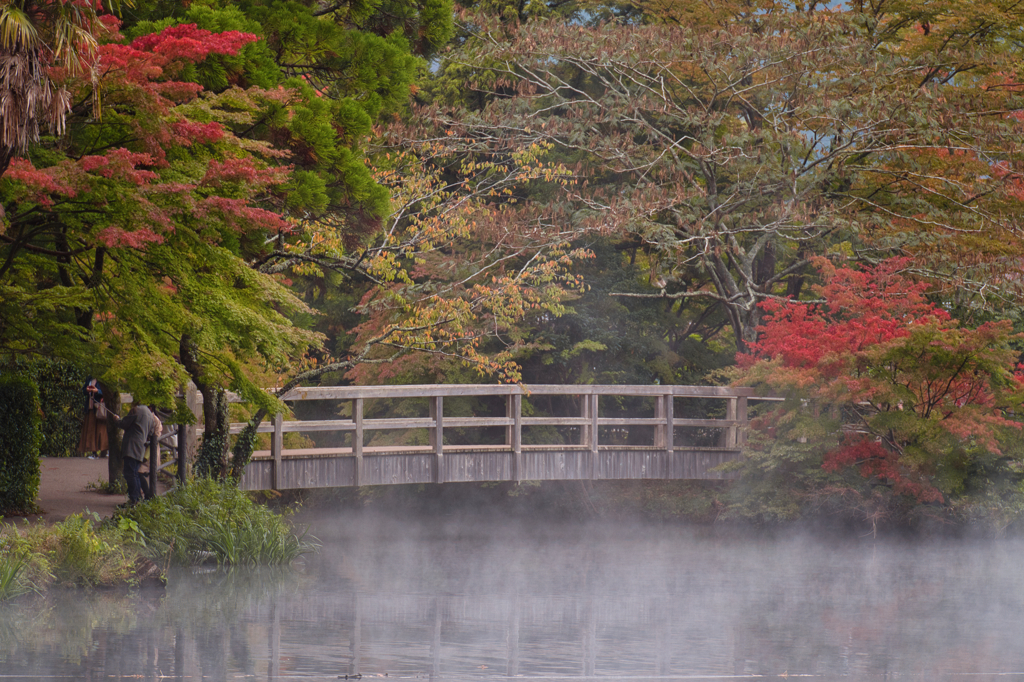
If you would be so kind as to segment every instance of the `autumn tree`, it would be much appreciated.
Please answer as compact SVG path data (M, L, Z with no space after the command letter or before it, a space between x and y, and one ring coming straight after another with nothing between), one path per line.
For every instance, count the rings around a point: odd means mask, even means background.
M1017 9L1007 6L999 16L999 29L969 32L984 20L974 11L964 21L942 20L949 41L919 41L922 16L910 3L831 9L798 3L788 8L725 3L713 12L682 11L680 4L650 3L629 20L543 19L515 21L481 11L460 14L467 40L447 56L446 70L473 84L477 99L437 87L436 117L471 134L549 143L558 159L576 171L579 181L561 194L567 224L580 231L599 230L640 241L650 252L652 291L621 294L691 301L698 306L719 308L729 316L737 348L755 341L763 300L799 295L808 280L813 255L847 252L872 261L901 250L921 257L921 270L966 288L980 306L984 285L1015 289L1015 279L995 277L1020 248L1014 215L998 165L1018 162L1013 120L1005 114L1019 105L1017 92L1005 86L1013 65L1012 55L996 47L1008 37Z
M385 82L378 50L360 56L362 67L378 67L365 89L343 90L348 79L339 63L290 78L281 63L297 45L260 39L263 26L234 7L194 6L183 13L196 22L132 20L124 32L109 16L89 82L69 78L64 82L77 100L65 139L45 139L12 164L0 187L10 211L2 243L0 283L4 290L0 345L6 355L56 355L86 361L142 401L168 405L186 376L196 382L204 397L203 466L220 475L228 474L225 388L237 391L257 408L254 422L282 405L262 390L267 378L292 384L417 352L456 358L495 373L516 371L504 356L480 351L480 341L508 329L526 309L557 306L571 250L557 233L519 231L502 214L514 187L536 180L557 184L565 170L538 162L543 147L503 146L467 165L447 152L444 144L425 144L411 151L367 144L377 117L395 115L412 79ZM305 295L305 283L320 279L363 297L353 343L335 358L323 355L315 310L288 288ZM251 432L240 440L236 470L252 450ZM391 31L378 49L403 47L402 32ZM329 19L306 10L326 28Z
M221 55L232 56L259 38L236 31L215 33L186 24L128 42L120 41L114 18L107 16L110 35L97 50L94 83L69 78L64 84L84 103L79 117L70 118L68 137L32 148L32 159L17 159L11 164L0 186L8 212L8 228L2 236L0 280L5 306L0 344L8 355L56 355L89 363L111 383L125 386L140 400L169 406L188 375L211 397L205 419L211 442L218 431L214 395L227 385L264 404L273 404L243 368L247 365L283 366L318 341L316 335L295 327L287 316L308 309L276 281L249 268L243 257L247 240L263 241L266 234L291 230L281 215L261 206L288 180L288 169L275 167L281 152L266 143L241 139L234 131L290 101L286 90L234 89L203 97L200 84L175 79L189 68Z
M739 513L769 518L791 518L823 504L844 513L856 512L875 523L919 505L941 505L948 511L997 502L1009 507L1019 502L1024 464L1016 415L1024 398L1024 377L1017 368L1019 338L1008 321L988 322L974 329L962 327L941 307L927 300L927 287L902 273L910 259L889 260L875 267L851 270L820 258L814 262L824 284L814 286L815 302L767 301L761 304L764 316L758 339L730 373L735 383L757 387L785 401L762 406L746 461L740 467L745 477L739 489L745 497L735 507Z
M513 381L521 379L519 359L523 343L519 328L522 319L539 312L555 316L564 312L564 300L580 287L579 277L568 271L573 262L590 254L569 244L558 229L550 229L544 207L515 200L531 183L557 185L567 181L568 170L539 161L545 150L495 144L491 150L478 149L473 161L461 154L464 142L446 134L413 145L405 133L411 129L397 125L379 140L377 178L391 192L393 208L382 229L358 249L348 246L325 230L309 243L300 241L269 253L258 268L266 272L289 271L296 287L312 298L331 299L332 291L361 294L352 301L352 325L333 353L320 357L284 382L278 392L323 378L361 383L385 382L416 375L415 381L442 381L462 372L472 377ZM236 471L247 462L249 443L266 411L257 410L235 448ZM533 229L523 229L522 220L528 215ZM338 317L323 320L326 325L337 325Z

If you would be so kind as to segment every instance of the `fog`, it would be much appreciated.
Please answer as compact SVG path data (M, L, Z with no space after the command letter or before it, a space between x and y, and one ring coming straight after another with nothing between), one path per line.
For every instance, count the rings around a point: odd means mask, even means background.
M104 678L161 679L333 679L350 676L448 680L527 679L740 679L760 677L872 680L1024 679L1024 545L1012 540L920 542L876 538L770 537L656 525L514 516L473 507L463 512L347 509L328 514L302 513L296 518L324 543L322 551L288 572L174 572L166 592L83 596L79 591L0 607L0 676L4 679Z

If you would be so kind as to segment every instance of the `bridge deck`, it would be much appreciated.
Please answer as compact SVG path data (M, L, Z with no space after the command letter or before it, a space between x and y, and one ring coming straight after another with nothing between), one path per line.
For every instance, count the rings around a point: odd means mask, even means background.
M739 457L740 451L734 448L676 448L669 452L663 448L640 446L600 446L596 453L583 446L523 446L518 458L521 473L516 475L517 454L506 446L447 446L439 458L429 446L366 447L360 459L350 448L309 448L285 451L278 464L276 488L281 489L447 482L478 482L527 480L722 479L731 477L713 468ZM242 489L257 490L273 488L275 461L269 451L257 451L239 483ZM362 470L356 474L361 459Z

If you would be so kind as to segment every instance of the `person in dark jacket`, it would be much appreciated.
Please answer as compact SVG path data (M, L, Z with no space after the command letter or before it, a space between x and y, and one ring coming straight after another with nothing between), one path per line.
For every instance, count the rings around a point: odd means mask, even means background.
M157 437L158 420L150 409L144 405L138 404L133 406L128 416L118 421L118 427L124 431L121 449L123 460L123 472L127 485L130 504L137 504L145 493L146 499L152 496L147 482L143 481L139 473L139 467L146 458L147 450L146 444L150 437Z

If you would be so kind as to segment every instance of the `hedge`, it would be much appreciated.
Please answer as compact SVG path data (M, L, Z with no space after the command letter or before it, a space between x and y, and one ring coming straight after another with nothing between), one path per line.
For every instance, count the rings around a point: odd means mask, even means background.
M39 393L35 383L26 377L8 373L0 376L0 513L23 513L35 510L40 480L40 468L39 449L41 438L40 426L41 416Z
M82 389L89 377L87 372L65 360L44 358L40 359L14 361L9 367L14 373L23 375L34 381L38 389L43 418L41 426L42 439L40 445L40 456L45 457L62 457L73 456L81 434L83 418L84 395Z

